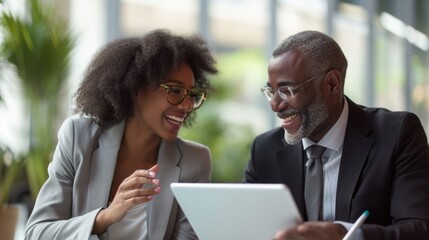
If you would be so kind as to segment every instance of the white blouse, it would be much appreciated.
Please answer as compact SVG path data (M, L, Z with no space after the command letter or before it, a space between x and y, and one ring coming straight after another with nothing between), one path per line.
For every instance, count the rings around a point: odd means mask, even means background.
M135 206L128 211L124 218L120 221L111 225L108 229L108 240L121 240L125 239L146 240L147 238L147 215L146 213L147 203L143 203Z

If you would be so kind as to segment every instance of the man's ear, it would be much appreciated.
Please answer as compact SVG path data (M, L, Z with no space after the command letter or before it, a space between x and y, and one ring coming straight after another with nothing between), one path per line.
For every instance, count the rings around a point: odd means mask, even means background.
M334 94L336 95L341 93L342 91L342 84L343 86L342 79L342 75L340 71L336 69L333 69L329 71L326 76L327 80L326 80L328 84L329 88L329 92L330 94Z

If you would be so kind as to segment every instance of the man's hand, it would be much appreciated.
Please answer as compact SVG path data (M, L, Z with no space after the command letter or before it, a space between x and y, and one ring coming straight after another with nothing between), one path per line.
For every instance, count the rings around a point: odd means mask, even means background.
M347 231L342 225L330 222L317 222L306 222L295 227L285 230L281 230L276 234L275 239L278 240L340 240L346 235Z

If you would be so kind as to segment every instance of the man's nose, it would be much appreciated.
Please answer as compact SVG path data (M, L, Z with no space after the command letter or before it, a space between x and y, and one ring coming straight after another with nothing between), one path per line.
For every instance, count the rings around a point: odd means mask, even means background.
M273 112L279 112L283 110L287 107L287 101L281 98L278 94L274 94L272 100L270 102L270 106Z

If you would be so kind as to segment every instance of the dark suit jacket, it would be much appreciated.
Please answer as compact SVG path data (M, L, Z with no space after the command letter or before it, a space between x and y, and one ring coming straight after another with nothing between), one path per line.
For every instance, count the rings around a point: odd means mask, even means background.
M354 222L366 209L371 213L362 228L366 240L395 239L409 240L414 239L429 239L429 148L424 130L417 116L407 112L393 112L379 108L368 108L359 106L348 99L349 107L349 114L338 178L335 220L339 221ZM301 144L289 145L284 139L284 130L280 127L255 137L251 150L251 157L245 172L244 182L253 183L283 183L289 187L304 219L307 219L305 210L304 195L304 152Z

